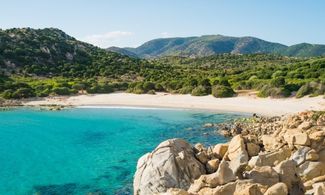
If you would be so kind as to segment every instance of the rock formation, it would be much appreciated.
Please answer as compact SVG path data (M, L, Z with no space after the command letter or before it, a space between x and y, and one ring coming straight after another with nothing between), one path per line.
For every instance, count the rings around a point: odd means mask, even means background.
M144 156L139 160L134 182L134 192L138 195L156 194L175 195L228 195L232 194L251 195L276 195L325 194L325 112L313 112L309 111L290 116L266 118L262 117L256 117L231 124L226 127L218 130L224 134L227 128L227 134L233 137L229 143L221 144L206 148L201 144L196 144L193 148L183 140L176 139L163 142L151 153Z

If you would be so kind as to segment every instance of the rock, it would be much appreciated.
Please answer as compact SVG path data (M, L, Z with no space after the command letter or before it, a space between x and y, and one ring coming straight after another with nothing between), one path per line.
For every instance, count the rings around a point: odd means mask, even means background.
M160 193L158 194L160 195L188 195L190 194L186 191L182 189L175 188L171 188L166 191L168 192Z
M306 155L306 160L311 161L317 161L319 159L319 155L317 153L314 149L310 150Z
M325 135L325 131L315 131L317 132L312 132L309 136L311 140L311 141L318 142L322 141L324 139Z
M298 127L298 129L307 130L311 128L313 126L311 122L307 121L305 121L301 123Z
M314 195L325 195L325 182L320 182L322 183L317 183L313 184L313 187Z
M325 164L325 149L321 150L318 154L319 154L319 161L324 162Z
M256 167L252 170L248 172L247 171L244 175L245 178L250 179L255 183L257 183L268 186L271 186L279 182L279 176L275 170L272 167L268 166L263 166L261 167Z
M319 116L316 122L317 125L320 126L325 126L325 114L321 114L323 115Z
M217 144L213 149L213 153L220 159L222 159L228 150L228 144Z
M242 157L243 161L248 161L248 156L245 145L244 140L241 135L235 135L237 136L233 137L229 144L228 151L228 158L231 160L233 160L240 157L241 159Z
M217 171L217 172L211 174L205 175L201 175L201 177L199 179L195 180L193 184L190 187L188 191L191 193L195 193L194 194L198 192L203 188L213 188L219 185L222 185L235 180L237 178L236 177L233 171L230 167L230 163L228 161L222 160Z
M290 145L298 145L309 146L310 144L310 140L308 135L306 134L308 133L297 133L291 134L292 132L285 134L284 137L285 141Z
M205 128L210 128L214 126L214 124L212 123L206 123L202 126Z
M145 155L140 158L137 165L137 169L134 177L134 181L133 186L135 195L142 195L166 192L170 188L176 188L187 189L193 181L205 173L205 169L204 165L199 162L194 156L194 152L190 144L183 140L179 139L172 139L163 142L152 152Z
M203 164L206 164L208 160L208 156L206 152L205 151L201 151L203 152L200 152L196 154L195 155L198 160Z
M306 189L311 189L313 184L317 183L318 182L324 182L325 180L325 175L321 175L323 176L316 177L304 183L305 190Z
M202 152L206 150L203 144L199 143L198 143L194 145L194 148L196 152Z
M274 185L267 189L267 191L263 194L266 195L287 195L288 193L288 189L286 185L287 184L282 183L278 183Z
M218 167L219 167L219 163L220 163L219 159L212 159L214 160L210 160L206 163L206 167L207 173L215 173L213 172L217 171Z
M207 189L203 189L197 194L202 195L233 195L231 194L238 195L262 195L266 188L266 187L263 186L259 184L254 183L250 180L238 180L238 181L225 184L226 185L217 186L216 188L208 190Z
M281 183L282 182L286 184L289 189L296 188L295 190L296 192L300 190L301 186L300 185L300 178L297 177L297 170L295 161L291 160L287 160L278 164L274 169L279 175L279 179Z
M261 166L273 166L279 163L280 162L285 160L291 156L291 150L288 148L283 148L279 150L278 151L265 153L264 154L260 154L257 156L252 157L248 164L250 167Z
M302 123L302 122L299 116L289 116L286 122L286 126L291 129L296 128Z
M308 153L311 149L312 148L306 147L302 147L300 148L295 152L294 152L290 158L291 160L295 161L297 165L300 165L305 162L306 158L306 157Z
M316 177L321 176L325 174L325 163L323 162L318 162L306 161L306 162L299 166L298 171L299 176L304 180L302 181L307 181Z
M248 154L250 157L258 155L259 151L260 153L260 149L259 145L252 143L247 143L247 150Z
M262 135L261 137L262 143L263 141L264 149L267 151L271 151L277 148L281 145L274 136L266 135Z
M232 136L231 135L230 131L226 130L219 130L218 133L223 136L228 137Z

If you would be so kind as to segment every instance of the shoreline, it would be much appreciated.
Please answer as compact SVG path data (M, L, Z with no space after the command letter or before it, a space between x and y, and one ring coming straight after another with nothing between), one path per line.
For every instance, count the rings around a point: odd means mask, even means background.
M121 92L115 92L117 93L103 94L68 96L50 97L38 99L30 99L22 101L24 106L41 106L54 105L80 107L114 107L149 108L178 109L207 110L221 112L250 113L254 113L266 116L270 116L291 114L308 110L325 110L325 99L321 96L314 97L294 98L283 98L279 99L267 98L261 98L246 95L228 98L215 98L211 95L207 96L197 96L163 93L157 93L156 95L142 94L133 94Z

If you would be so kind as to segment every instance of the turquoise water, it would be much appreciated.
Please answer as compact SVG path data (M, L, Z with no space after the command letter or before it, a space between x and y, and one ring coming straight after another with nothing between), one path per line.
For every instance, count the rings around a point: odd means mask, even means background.
M154 109L86 108L75 108L57 112L49 111L41 111L30 109L22 109L0 112L0 194L12 195L31 194L49 195L82 194L96 193L101 194L132 194L132 178L135 171L137 159L154 148L163 140L176 137L188 140L192 143L201 142L207 144L213 144L226 141L224 137L216 136L212 129L205 129L201 126L207 122L221 122L241 116L236 114L226 114L204 113L199 111Z

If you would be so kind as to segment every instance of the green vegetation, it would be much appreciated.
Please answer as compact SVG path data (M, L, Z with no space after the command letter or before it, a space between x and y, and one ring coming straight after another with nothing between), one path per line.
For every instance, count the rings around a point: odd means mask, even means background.
M195 37L173 38L162 38L149 41L136 48L109 48L106 50L116 52L133 57L148 58L154 58L168 56L174 56L201 57L222 54L228 53L237 54L255 54L259 53L272 54L277 54L285 56L306 57L325 56L325 45L321 45L304 43L288 46L282 44L269 42L253 37L232 37L220 35L204 35L206 36Z
M217 85L218 86L213 86L212 90L212 94L213 96L218 98L227 97L231 97L235 95L235 93L233 89L231 87L227 86Z
M54 95L69 95L81 93L108 93L116 91L126 91L139 94L145 93L152 94L163 91L173 93L190 94L199 96L211 94L216 97L230 97L235 95L234 90L258 90L259 97L286 97L296 94L297 98L307 95L323 95L325 90L325 58L294 58L277 55L257 54L247 54L243 55L223 54L196 58L171 56L148 60L133 58L104 50L79 41L69 36L57 29L50 29L36 30L28 29L20 29L0 30L0 96L7 99L16 99L32 97L44 97Z

